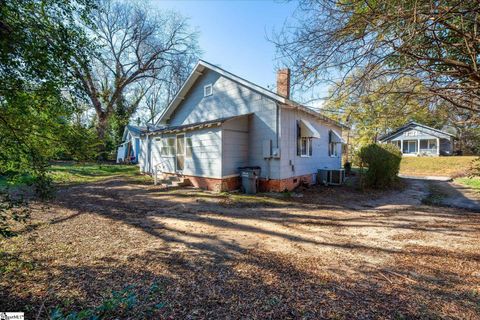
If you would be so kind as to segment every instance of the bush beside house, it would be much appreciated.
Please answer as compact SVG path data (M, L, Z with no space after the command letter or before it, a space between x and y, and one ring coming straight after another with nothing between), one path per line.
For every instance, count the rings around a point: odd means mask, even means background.
M371 144L361 148L359 155L361 166L368 168L365 174L362 178L362 186L365 187L378 189L392 187L397 180L398 172L399 174L400 164L402 157L400 150L395 146L391 144Z

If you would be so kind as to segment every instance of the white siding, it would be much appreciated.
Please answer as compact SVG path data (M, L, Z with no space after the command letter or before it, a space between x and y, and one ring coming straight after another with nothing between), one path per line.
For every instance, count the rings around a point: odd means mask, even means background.
M222 133L220 127L216 128L211 128L187 132L186 137L190 137L192 140L192 158L185 158L185 167L184 174L189 175L207 177L220 178L222 174L222 165L221 161L222 147Z
M222 126L222 175L225 177L239 174L238 167L249 165L249 136L248 131L249 125L249 121L248 117L241 117L243 118L227 121Z
M186 138L191 138L192 144L192 157L185 157L185 161L183 174L188 175L217 178L221 178L221 146L222 136L220 128L210 128L206 129L184 132ZM152 152L151 154L153 167L161 163L161 168L166 172L175 173L175 156L162 156L160 154L162 143L159 139L175 138L177 134L163 134L165 135L153 137L152 144Z
M299 176L317 172L317 170L322 168L335 169L341 168L341 147L337 157L330 157L328 153L328 148L329 130L333 130L341 134L340 128L327 123L322 122L311 116L301 111L282 108L281 113L281 158L280 173L281 179L287 178L293 176ZM319 139L313 138L312 157L302 157L297 155L297 135L296 130L297 120L302 119L309 121L316 129L321 134ZM293 164L293 171L291 163Z
M279 159L265 160L263 156L263 140L272 140L274 147L277 147L277 104L273 100L220 75L214 71L206 70L204 75L199 78L188 94L172 115L169 125L174 126L201 122L228 117L252 113L249 123L249 135L248 146L249 150L248 165L262 167L261 177L279 178ZM207 83L213 85L213 94L204 98L204 87ZM233 169L236 164L227 164L224 175L228 172L234 174Z
M139 151L138 164L141 172L148 172L147 163L148 165L147 146L148 141L146 137L146 136L142 136L140 142L140 147Z

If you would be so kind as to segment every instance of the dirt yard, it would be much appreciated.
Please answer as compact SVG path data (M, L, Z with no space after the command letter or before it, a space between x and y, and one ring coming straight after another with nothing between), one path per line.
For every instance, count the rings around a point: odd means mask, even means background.
M348 187L330 188L321 187L305 190L302 197L288 197L276 194L254 197L231 194L217 194L188 189L164 191L119 178L63 189L49 206L35 204L32 225L22 230L20 236L0 243L6 263L0 268L0 310L25 311L27 318L48 318L48 312L56 306L69 311L95 307L113 290L119 290L129 284L139 297L147 295L145 288L156 287L155 294L149 294L143 307L116 316L121 319L216 319L265 319L315 319L322 318L345 319L392 319L417 318L480 319L480 216L466 211L421 205L419 199L408 200L410 195L393 193L363 194Z

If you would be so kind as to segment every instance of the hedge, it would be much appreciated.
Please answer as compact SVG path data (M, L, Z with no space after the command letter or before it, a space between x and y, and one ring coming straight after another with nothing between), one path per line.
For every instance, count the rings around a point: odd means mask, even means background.
M371 144L362 147L359 153L359 157L361 162L361 167L366 167L368 168L362 180L362 186L365 187L379 189L392 187L395 183L397 181L402 155L398 147L391 144Z

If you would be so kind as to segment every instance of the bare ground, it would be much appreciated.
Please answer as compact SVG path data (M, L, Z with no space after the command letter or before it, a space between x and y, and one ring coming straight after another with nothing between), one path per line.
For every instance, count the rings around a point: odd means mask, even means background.
M34 204L33 225L22 230L19 237L0 243L7 265L3 267L0 282L0 310L25 310L29 319L37 315L42 305L45 311L59 305L70 311L97 305L110 290L122 288L126 284L134 285L139 294L154 282L161 288L152 299L165 306L155 310L153 315L144 313L126 314L118 318L183 318L192 319L215 318L279 318L390 319L415 318L480 319L480 216L461 210L421 205L419 201L408 196L416 186L410 186L400 196L394 192L364 194L347 187L335 188L313 188L304 191L302 198L283 198L278 195L254 197L208 193L191 189L161 190L152 186L139 185L122 178L68 188L60 191L56 200L48 205ZM48 316L43 310L40 318Z

